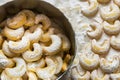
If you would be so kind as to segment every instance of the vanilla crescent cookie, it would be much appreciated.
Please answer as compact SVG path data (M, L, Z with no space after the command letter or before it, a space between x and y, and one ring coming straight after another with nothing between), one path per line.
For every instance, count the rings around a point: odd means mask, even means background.
M35 20L35 24L37 24L42 23L43 27L42 26L43 30L47 30L51 25L51 21L50 20L46 15L42 14L38 14L37 16L36 14Z
M109 51L110 47L110 43L109 39L105 40L104 39L104 43L103 41L102 44L97 43L95 39L93 39L91 43L92 51L97 54L107 54Z
M17 40L21 39L24 34L24 28L22 27L18 28L14 30L15 29L11 29L7 27L5 27L3 31L4 36L5 36L10 40Z
M120 15L120 10L118 6L116 4L112 3L110 6L110 9L112 9L108 12L103 9L100 10L101 17L105 20L111 22L111 21L115 21Z
M93 70L91 73L91 79L94 80L110 80L110 78L108 74L104 74L101 69L98 68L98 69Z
M9 67L13 67L14 65L14 63L12 59L7 58L4 54L2 50L0 50L0 68L4 69Z
M3 43L2 48L3 53L7 56L10 57L14 57L19 55L17 54L16 54L10 51L8 45L8 41L6 39Z
M20 12L21 13L19 13L12 18L8 18L7 21L7 26L12 29L16 29L22 26L26 23L26 15L25 14Z
M90 26L92 29L93 30L88 30L87 33L88 36L93 39L99 39L101 37L103 30L102 32L102 27L99 23L93 22L95 23L91 23Z
M108 59L101 58L100 63L100 67L102 70L103 71L106 73L110 73L115 72L118 68L120 63L119 58L118 56L114 56L110 59L112 60L106 60Z
M42 56L42 48L40 44L38 43L34 43L33 45L34 51L28 50L23 53L22 54L22 55L25 60L25 61L30 62L39 60Z
M24 36L28 38L29 39L31 43L35 43L39 41L43 33L42 28L41 30L41 25L34 25L38 27L34 30L35 31L31 33L30 30L26 30Z
M30 71L35 72L37 68L41 68L45 67L46 63L44 58L41 59L37 61L33 62L31 62L27 63L27 70Z
M82 10L81 12L86 16L92 16L96 14L97 13L99 4L98 4L97 0L88 0L90 5L88 5L90 6L83 9Z
M90 80L90 72L88 71L86 71L83 69L82 68L79 64L78 66L73 67L71 71L72 77L73 79L78 80Z
M113 0L115 4L117 4L120 8L120 0Z
M8 42L8 46L11 52L18 53L22 53L29 49L30 47L30 42L28 38L24 37L22 37L22 40L18 41L10 41Z
M120 41L119 43L120 39L115 37L116 36L112 36L110 40L110 45L111 43L112 48L120 50Z
M5 72L8 76L18 78L16 77L21 77L25 74L26 70L26 64L24 60L22 58L16 57L17 58L13 58L13 62L14 60L16 62L16 66L12 68L7 68L6 67Z
M108 23L109 22L104 21L103 24L103 28L105 33L110 35L114 35L120 33L120 21L118 20L116 20L113 25Z
M33 12L30 10L22 10L21 13L24 13L26 16L26 21L24 25L27 26L33 26L35 23L35 16L34 12Z
M88 70L92 70L98 67L100 58L99 59L99 55L92 53L81 53L80 56L80 64L84 69Z
M41 79L48 79L52 77L55 73L57 68L56 69L56 65L54 61L55 60L53 60L50 58L46 57L45 59L47 66L43 68L37 68L36 71L37 76Z
M50 35L50 37L52 41L52 43L48 46L43 46L43 50L45 53L43 54L48 55L53 55L58 53L61 48L62 42L61 38L57 35Z

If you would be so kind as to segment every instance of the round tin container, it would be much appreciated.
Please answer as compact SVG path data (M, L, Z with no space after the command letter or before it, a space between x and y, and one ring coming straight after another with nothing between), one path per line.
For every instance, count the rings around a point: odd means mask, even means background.
M29 9L35 12L42 13L46 15L56 23L58 24L61 29L62 29L65 34L69 39L71 43L71 47L70 51L69 51L72 57L68 65L69 65L68 68L63 74L59 75L57 80L68 80L68 78L70 75L69 71L71 67L73 61L76 54L75 37L75 35L71 25L68 20L61 11L50 4L46 2L39 0L14 0L9 2L5 4L4 3L1 7L0 5L0 22L1 22L5 19L6 19L8 15L11 16L9 15L14 15L20 11L24 9Z

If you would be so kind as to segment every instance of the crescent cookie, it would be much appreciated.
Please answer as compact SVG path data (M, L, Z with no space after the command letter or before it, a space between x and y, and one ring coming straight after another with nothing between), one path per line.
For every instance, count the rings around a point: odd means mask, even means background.
M17 54L16 54L10 51L9 49L7 40L6 39L3 43L2 48L3 53L7 56L10 57L14 57L19 55Z
M14 64L13 60L10 59L5 56L2 50L0 50L0 68L4 69L9 67L9 68L14 66Z
M4 36L5 36L10 40L17 40L21 39L24 33L24 28L22 27L18 28L14 30L15 29L11 29L7 27L5 27L3 31Z
M112 60L107 60L103 58L101 58L100 63L100 68L101 68L103 72L108 73L112 73L116 71L117 71L117 70L119 66L120 60L119 62L119 57L118 56L114 56L110 59Z
M24 57L25 61L30 62L39 60L42 56L42 48L40 44L38 43L34 43L33 45L34 51L32 51L28 50L23 53L22 52L23 59Z
M30 10L22 10L21 13L24 13L26 17L26 21L24 25L27 26L33 26L35 23L35 16L34 12L33 12Z
M92 16L96 14L98 10L98 5L99 5L97 1L98 0L88 0L90 4L89 7L87 7L83 9L82 8L82 13L86 16Z
M91 23L90 26L92 29L93 30L88 30L87 33L88 36L93 39L99 39L101 37L103 30L102 32L102 27L99 23L93 22L95 23Z
M30 32L30 30L26 30L25 34L23 35L26 37L30 40L31 43L35 43L39 41L43 33L42 28L41 30L41 25L35 25L37 28L33 31L35 32Z
M7 22L7 26L12 29L16 29L21 27L22 26L26 23L26 15L25 14L20 12L21 13L19 13L12 18L8 18Z
M35 24L37 24L42 23L43 27L42 26L43 30L47 30L51 25L51 21L50 20L46 15L42 14L38 14L37 16L36 14L35 20Z
M120 33L120 21L118 20L116 20L113 25L108 23L109 22L104 21L103 24L103 28L105 33L109 35L115 35Z
M111 22L111 21L115 21L120 15L120 10L118 6L116 4L112 3L110 6L110 10L111 9L109 12L107 12L103 9L100 10L101 17L105 20Z
M53 55L58 53L61 48L62 42L61 38L57 35L50 35L50 37L52 41L52 43L48 46L43 46L43 49L45 53L45 55Z
M21 77L25 74L26 70L26 65L25 61L21 58L13 58L13 62L14 60L16 62L16 66L12 68L6 68L5 70L6 74L10 76L11 77L16 77L14 78Z
M51 58L55 61L56 67L57 68L55 74L59 74L60 73L62 69L63 63L62 57L58 55L53 55L55 56L50 56L50 58Z
M110 46L110 41L108 40L104 40L104 42L102 42L102 44L97 43L95 39L93 39L91 44L92 50L94 53L99 54L107 54L109 52Z
M41 79L48 79L52 77L55 73L57 68L56 69L56 65L54 61L50 58L46 57L45 59L47 66L43 68L37 68L36 71L37 76Z
M27 37L21 37L23 38L19 41L10 41L8 42L8 46L11 52L16 53L22 53L29 49L30 47L30 43L29 39L25 38Z
M90 53L81 53L80 56L80 63L83 68L87 70L92 70L98 67L99 63L99 58L100 60L99 55L92 53L88 54Z

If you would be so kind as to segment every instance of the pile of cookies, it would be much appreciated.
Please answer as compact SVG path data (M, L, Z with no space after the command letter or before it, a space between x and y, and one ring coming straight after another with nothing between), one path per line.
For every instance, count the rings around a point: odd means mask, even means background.
M8 17L7 19L0 24L2 28L1 30L0 41L0 76L1 80L36 80L40 79L45 80L53 80L57 79L58 76L67 70L69 60L71 59L71 55L69 53L71 46L69 39L66 36L59 28L57 24L44 14L42 14L34 13L33 11L29 10L23 10L13 16Z
M96 21L94 21L90 23L88 23L86 31L86 35L89 39L89 42L86 42L86 44L82 49L82 50L79 55L79 57L77 56L74 62L74 64L71 72L72 74L73 79L78 80L120 80L120 20L119 22L120 14L120 1L118 0L88 0L89 5L90 3L89 7L88 7L81 9L81 12L82 14L90 19L92 19L93 18L90 18L95 16L99 13L102 20L102 22ZM109 5L109 8L110 9L105 9L100 6L106 6L104 5ZM85 2L84 0L83 2Z

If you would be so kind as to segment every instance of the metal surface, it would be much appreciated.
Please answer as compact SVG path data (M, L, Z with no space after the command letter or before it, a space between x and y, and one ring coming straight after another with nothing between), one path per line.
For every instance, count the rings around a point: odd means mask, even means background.
M70 23L69 23L67 18L65 17L63 13L62 13L56 8L50 4L46 2L39 0L14 0L12 1L11 1L1 6L0 7L0 22L5 19L6 19L8 15L13 15L20 11L20 10L24 9L28 9L32 10L36 12L45 14L50 18L56 22L64 32L69 39L71 43L72 47L71 45L70 53L72 56L72 58L70 62L69 61L69 65L68 70L61 75L59 76L58 80L67 80L69 74L69 70L71 66L74 59L76 53L75 50L76 52L75 48L76 50L75 46L76 48L75 43L75 35Z

